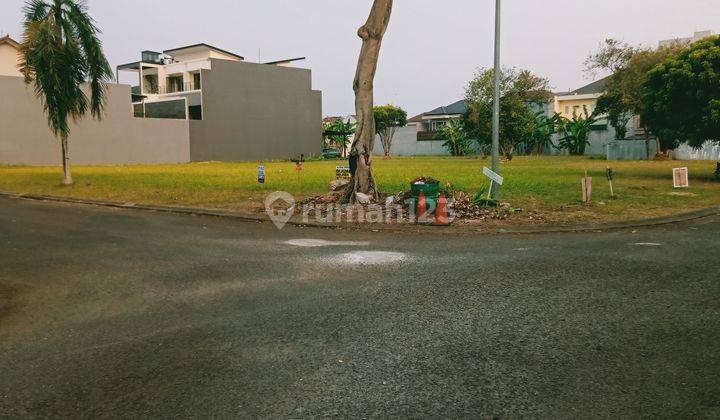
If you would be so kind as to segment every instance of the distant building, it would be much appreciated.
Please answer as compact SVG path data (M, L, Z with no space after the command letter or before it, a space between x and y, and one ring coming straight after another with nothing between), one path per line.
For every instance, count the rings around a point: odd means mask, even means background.
M441 129L454 119L461 118L467 110L466 100L461 100L451 104L439 107L408 119L408 125L397 130L392 145L392 156L417 156L440 155L449 155L450 153L443 145L445 141L440 134ZM385 155L381 142L377 139L374 151L375 155Z
M73 163L85 164L168 163L195 161L234 161L286 159L303 154L307 156L320 155L322 147L322 115L321 92L311 89L311 70L288 67L298 59L283 60L265 64L245 62L242 56L205 44L198 44L162 52L143 51L140 61L119 66L116 72L135 72L138 76L138 86L108 84L106 115L101 121L93 121L88 117L73 124L70 146ZM41 102L34 94L32 86L26 86L17 69L19 44L8 37L0 38L0 91L4 97L0 104L0 126L5 130L0 137L0 163L41 165L60 163L56 140L48 129Z
M460 117L467 112L467 105L465 100L460 100L449 105L439 107L410 119L408 122L416 127L418 141L423 141L436 140L438 136L438 132L451 121Z
M18 56L19 52L20 44L8 35L0 38L0 76L15 76L19 77L22 76L18 68L19 60Z
M703 31L695 32L692 37L684 38L677 38L673 39L663 40L659 42L659 47L662 48L680 44L681 45L689 45L702 40L709 37L716 35L714 31L707 30L709 31Z

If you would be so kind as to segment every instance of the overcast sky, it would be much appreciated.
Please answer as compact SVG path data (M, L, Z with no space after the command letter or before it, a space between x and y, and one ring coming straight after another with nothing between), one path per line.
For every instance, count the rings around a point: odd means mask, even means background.
M314 89L323 90L323 115L353 114L352 82L360 44L355 32L367 17L372 0L130 0L88 0L90 10L102 30L105 50L112 66L138 60L141 49L160 50L203 42L243 55L250 61L257 61L259 53L263 61L302 56L309 57L301 66L313 69ZM503 0L503 65L526 68L550 80L553 88L560 90L574 89L590 81L582 72L582 61L606 37L655 46L660 39L689 36L697 30L720 30L720 8L715 0L614 0L592 1L542 0ZM462 99L465 85L478 67L492 65L494 0L395 0L394 12L382 51L376 85L376 104L392 103L404 107L412 115ZM21 10L24 0L2 0L0 31L19 39L21 35Z

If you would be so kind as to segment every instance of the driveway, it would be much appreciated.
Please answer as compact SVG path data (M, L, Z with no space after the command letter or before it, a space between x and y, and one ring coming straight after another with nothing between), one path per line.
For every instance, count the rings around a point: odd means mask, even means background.
M461 236L360 232L290 227L278 232L273 225L221 219L0 199L0 416L5 417L385 417L562 418L629 417L718 418L720 410L720 219L712 218L658 228L597 233L518 236Z

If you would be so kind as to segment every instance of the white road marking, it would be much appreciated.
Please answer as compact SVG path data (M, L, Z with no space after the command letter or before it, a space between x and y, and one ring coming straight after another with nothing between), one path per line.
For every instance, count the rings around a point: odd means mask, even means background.
M321 247L344 246L368 246L371 244L368 242L350 241L329 241L317 239L295 239L293 240L287 240L284 244L293 246L309 248Z
M350 265L375 265L390 264L405 261L409 259L408 254L394 252L372 251L355 251L334 256L329 258L328 261L333 264Z
M638 243L630 244L631 246L635 246L652 247L658 247L663 245L659 243L651 243L647 242L649 243Z

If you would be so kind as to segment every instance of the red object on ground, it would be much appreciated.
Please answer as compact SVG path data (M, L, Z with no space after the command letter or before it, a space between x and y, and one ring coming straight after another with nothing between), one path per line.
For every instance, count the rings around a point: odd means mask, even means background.
M425 216L425 214L427 211L427 205L426 198L423 190L422 192L421 190L420 195L418 201L418 211L417 218L418 220Z
M441 192L438 202L435 221L435 225L445 226L450 224L447 212L447 200L444 193Z

